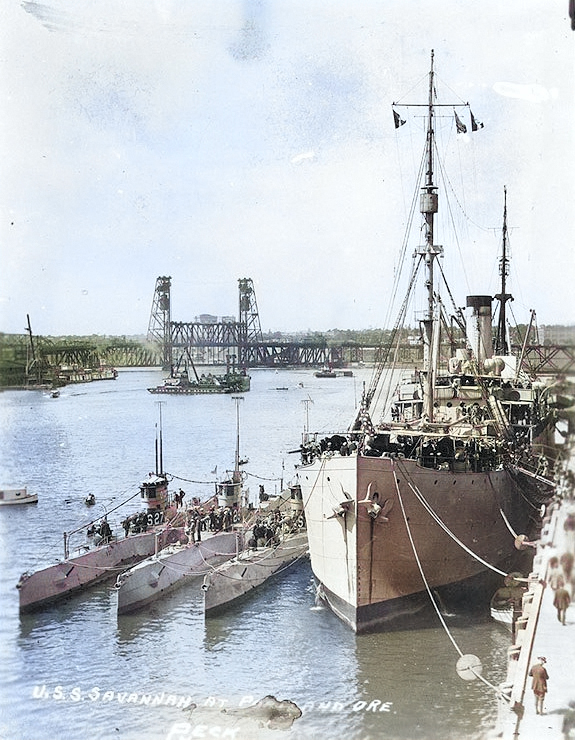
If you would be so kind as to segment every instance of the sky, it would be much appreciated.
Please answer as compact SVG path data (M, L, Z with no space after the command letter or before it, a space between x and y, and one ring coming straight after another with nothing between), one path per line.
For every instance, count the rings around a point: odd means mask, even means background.
M534 309L539 324L575 324L575 34L570 29L567 0L209 0L3 0L0 15L0 332L22 333L29 313L35 335L146 334L157 276L172 276L172 320L187 322L202 313L238 316L238 278L252 277L263 331L295 331L384 327L424 140L421 108L397 108L406 124L395 130L391 102L425 102L432 48L439 102L446 102L436 128L449 199L440 200L445 226L439 225L437 239L446 252L442 262L459 306L469 293L496 294L505 186L507 195L513 318L523 324ZM457 135L451 103L467 102L484 128ZM458 114L469 124L469 111L463 107Z

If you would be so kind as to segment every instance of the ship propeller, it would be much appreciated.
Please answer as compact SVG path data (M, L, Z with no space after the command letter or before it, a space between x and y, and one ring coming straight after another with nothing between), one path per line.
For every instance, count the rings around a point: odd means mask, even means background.
M352 499L349 493L344 490L343 485L340 481L340 486L342 490L342 492L346 498L347 499L351 501Z

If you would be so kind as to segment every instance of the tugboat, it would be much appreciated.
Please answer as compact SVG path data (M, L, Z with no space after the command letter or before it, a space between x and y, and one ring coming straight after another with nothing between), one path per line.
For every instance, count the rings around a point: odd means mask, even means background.
M319 370L314 372L314 376L318 378L336 378L337 374L335 370L330 366L324 366Z
M239 371L228 355L225 375L208 374L199 376L189 351L186 349L180 356L176 364L171 367L170 376L164 380L163 384L148 389L149 393L160 394L186 394L190 395L205 394L246 392L250 390L251 379L245 369ZM190 371L193 375L193 380L190 376Z
M0 506L29 504L38 502L38 494L33 494L28 492L27 488L21 488L17 489L4 489L0 490Z
M525 533L526 538L536 539L540 521L539 508L551 498L554 488L536 447L555 418L543 385L522 373L520 360L511 355L506 322L508 260L505 254L500 261L501 281L499 330L493 342L491 323L492 296L467 296L467 316L454 304L452 317L446 315L451 290L440 296L445 279L440 258L445 250L435 242L434 226L440 198L434 172L436 156L436 117L447 108L437 102L434 56L432 51L426 109L426 138L418 188L424 245L415 247L412 266L405 278L407 290L389 340L379 349L383 361L376 367L355 419L346 431L304 441L298 473L303 492L312 569L319 583L319 593L336 614L357 633L386 629L405 629L434 609L456 613L488 608L491 595L509 571L529 571L531 554L510 532ZM408 373L395 389L400 342L417 280L423 270L425 311L420 322L424 351L423 366ZM396 130L406 123L393 105ZM457 114L454 123L458 132L466 128ZM481 128L469 109L473 132ZM448 104L453 111L466 103ZM401 252L407 253L407 234ZM506 203L503 232L506 239Z

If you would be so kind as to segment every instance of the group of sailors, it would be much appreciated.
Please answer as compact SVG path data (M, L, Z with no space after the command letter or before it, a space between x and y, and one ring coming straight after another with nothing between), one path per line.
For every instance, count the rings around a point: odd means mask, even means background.
M131 534L139 534L147 531L149 527L162 522L160 521L154 521L153 517L150 516L151 512L147 511L141 511L128 516L121 523L126 537ZM161 519L163 522L163 517Z
M239 523L240 519L240 515L238 509L234 507L220 507L213 505L208 508L200 505L198 500L194 498L194 504L186 510L186 532L191 542L200 542L202 537L202 532L210 532L231 531L233 524Z
M248 546L253 549L260 547L275 546L279 544L283 535L297 530L305 526L305 521L303 511L298 517L292 516L287 516L277 509L265 517L257 517L252 528L251 536L248 541Z
M203 532L215 533L223 531L231 531L234 525L240 523L241 515L238 506L217 506L215 498L202 503L198 497L193 497L185 509L183 502L186 493L180 488L174 495L174 502L177 510L182 509L185 517L185 529L189 542L201 542ZM252 528L250 546L255 548L271 544L278 544L282 534L305 526L303 514L296 518L276 510L264 517L258 515ZM165 522L163 512L158 509L154 511L147 510L130 514L120 522L126 537L146 532L155 525ZM87 530L88 536L93 537L95 545L108 544L114 537L106 515L102 520L91 525ZM260 485L260 501L267 501L269 497Z
M335 435L324 438L319 441L310 441L301 445L300 450L302 460L302 464L310 464L315 458L320 457L324 453L333 453L337 452L343 456L348 456L358 449L358 442L354 439L348 439L341 435Z
M181 487L178 492L174 494L174 501L177 509L183 507L183 500L186 494L185 493Z
M451 437L432 437L409 435L392 435L388 433L365 435L361 448L363 456L380 457L417 458L422 466L438 469L458 470L467 469L477 472L496 469L501 465L503 456L506 451L504 443L499 440L486 440L472 437L467 439L455 440ZM302 461L305 465L323 454L339 454L346 457L359 449L359 443L353 437L347 438L342 435L333 435L316 442L309 442L301 447ZM540 459L541 472L544 468L544 462Z
M97 523L93 523L87 530L87 535L90 537L94 537L94 541L95 545L107 544L113 540L113 533L106 516Z

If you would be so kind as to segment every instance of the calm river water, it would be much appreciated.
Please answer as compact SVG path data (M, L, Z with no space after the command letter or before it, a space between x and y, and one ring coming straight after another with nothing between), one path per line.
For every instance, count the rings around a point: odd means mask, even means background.
M121 371L118 380L66 387L58 400L38 391L0 393L0 487L27 487L40 496L38 505L0 509L0 739L5 740L186 740L197 737L274 738L278 740L481 739L491 736L496 714L496 695L483 683L462 681L454 671L458 655L440 625L433 621L426 630L357 637L327 610L316 607L314 580L306 560L225 615L204 623L200 578L136 615L116 618L115 591L108 585L100 585L67 602L21 618L15 586L21 573L55 561L62 553L62 534L89 520L94 511L82 502L89 491L96 495L98 515L137 492L139 483L153 468L158 399L145 390L161 381L159 370ZM346 428L369 372L360 368L352 378L316 379L311 370L252 370L252 389L240 404L240 452L246 458L251 500L255 501L260 483L271 493L293 477L297 455L287 454L299 445L308 409L310 430L330 432ZM236 407L230 396L163 397L164 468L175 477L172 488L183 487L187 495L207 498L213 491L213 481L234 466ZM487 620L454 626L453 635L464 653L473 653L482 660L485 677L495 686L504 679L509 634L501 627ZM295 702L304 712L289 729L243 730L241 708L268 695ZM124 511L139 510L137 499Z

